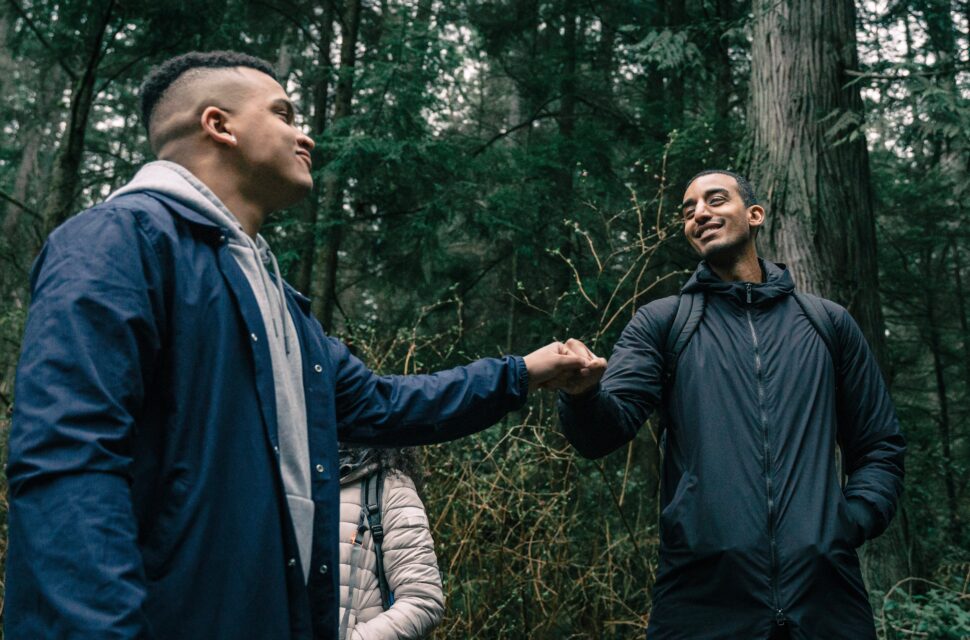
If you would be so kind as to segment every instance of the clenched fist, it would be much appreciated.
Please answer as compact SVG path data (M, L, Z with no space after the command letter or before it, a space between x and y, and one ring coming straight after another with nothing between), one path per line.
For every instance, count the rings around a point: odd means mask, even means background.
M524 358L530 378L529 386L531 391L538 388L559 389L572 394L580 394L595 386L599 381L606 369L606 359L595 356L580 340L570 339L565 342L553 342L531 353Z

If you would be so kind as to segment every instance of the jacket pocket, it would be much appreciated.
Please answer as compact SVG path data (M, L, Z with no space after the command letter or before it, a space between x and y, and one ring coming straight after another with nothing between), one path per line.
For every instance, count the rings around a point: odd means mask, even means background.
M670 502L662 511L660 515L661 545L669 549L691 547L689 534L692 529L690 518L692 512L697 482L696 476L688 473L681 477L673 497Z
M853 517L846 498L840 490L837 510L839 527L838 540L844 544L844 546L850 549L857 549L864 541L864 533L860 524Z

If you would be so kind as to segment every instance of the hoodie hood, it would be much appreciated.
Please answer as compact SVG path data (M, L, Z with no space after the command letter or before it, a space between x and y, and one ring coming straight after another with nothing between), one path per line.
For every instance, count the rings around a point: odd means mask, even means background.
M160 193L185 205L227 230L230 235L230 241L239 244L248 244L242 236L246 235L237 219L213 192L187 169L181 165L168 161L154 161L145 165L139 170L131 181L108 196L109 201L125 194L150 191Z
M174 162L161 160L148 163L139 170L131 181L111 194L106 200L111 200L129 193L146 192L160 193L189 207L226 230L230 245L245 248L252 252L254 259L267 268L260 270L262 283L268 298L275 301L281 317L286 313L285 297L282 280L277 261L265 239L258 233L254 239L246 234L236 217L208 187L186 168ZM278 336L282 330L286 351L290 352L290 339L287 328L287 322L274 322L272 328ZM275 284L265 270L272 268L275 279Z
M763 279L762 283L734 282L726 282L715 273L705 261L701 261L694 273L682 289L682 293L692 293L701 292L720 295L735 299L739 303L749 302L754 305L767 304L794 292L794 283L789 271L784 264L771 262L759 258L758 261L762 271ZM750 292L750 301L747 299Z

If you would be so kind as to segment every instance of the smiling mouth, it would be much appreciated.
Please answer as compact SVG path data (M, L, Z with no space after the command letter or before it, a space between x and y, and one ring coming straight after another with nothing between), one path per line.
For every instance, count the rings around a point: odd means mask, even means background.
M312 169L312 160L309 154L301 151L296 153L297 156L305 160L308 169Z
M708 236L710 232L714 232L720 229L722 225L718 225L714 226L710 226L703 229L698 232L695 237L699 240L702 240Z

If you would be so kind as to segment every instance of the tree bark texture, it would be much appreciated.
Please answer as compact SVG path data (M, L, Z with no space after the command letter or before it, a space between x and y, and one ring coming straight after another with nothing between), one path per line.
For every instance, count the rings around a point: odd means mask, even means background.
M750 115L751 137L750 177L769 213L761 238L765 257L789 264L798 289L816 293L846 306L860 326L881 365L886 366L883 320L879 301L875 227L865 135L848 136L863 120L862 102L857 87L848 83L847 69L858 69L855 10L852 0L754 0ZM884 535L867 545L862 562L869 587L887 589L909 574L907 547L897 522Z
M856 86L845 86L850 79L844 71L858 66L855 38L855 11L851 0L755 0L752 52L751 103L752 150L750 176L769 214L761 239L766 244L766 256L789 264L798 287L834 300L846 306L858 322L881 363L885 363L883 321L878 298L875 229L867 148L863 134L850 141L845 136L863 121L862 101ZM846 124L834 136L827 133L838 121Z

